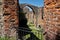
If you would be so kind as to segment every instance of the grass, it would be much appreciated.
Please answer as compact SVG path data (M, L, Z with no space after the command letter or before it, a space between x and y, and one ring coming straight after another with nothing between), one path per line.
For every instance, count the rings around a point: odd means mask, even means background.
M8 38L10 37L0 37L0 40L16 40L16 38L14 37Z
M6 37L0 37L0 40L8 40L10 38Z

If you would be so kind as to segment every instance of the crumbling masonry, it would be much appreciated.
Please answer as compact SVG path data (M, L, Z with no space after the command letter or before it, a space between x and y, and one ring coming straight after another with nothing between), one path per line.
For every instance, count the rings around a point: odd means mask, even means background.
M44 12L42 16L44 18L40 19L40 24L44 30L44 34L45 40L60 40L60 0L44 0ZM15 32L14 26L15 27L18 27L18 23L19 25L18 20L18 0L0 0L0 35L1 33L0 37L1 35L5 36L3 35L12 36L9 34L14 34L11 32ZM13 29L14 31L12 31Z
M44 25L43 27L45 31L45 36L46 40L60 40L60 0L44 0L44 18L43 16L44 20L43 18L44 23L43 21Z
M0 0L0 11L1 9L0 14L0 27L4 28L2 30L4 31L1 31L2 35L4 35L9 36L7 35L12 36L13 34L12 32L16 32L13 30L15 30L14 27L18 27L18 13L17 15L18 11L18 0ZM12 35L11 35L11 34L12 34Z

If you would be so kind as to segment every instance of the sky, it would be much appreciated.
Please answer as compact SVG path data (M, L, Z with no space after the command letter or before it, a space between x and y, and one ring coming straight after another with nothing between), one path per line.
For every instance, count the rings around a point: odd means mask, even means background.
M22 3L26 3L34 5L39 7L43 7L44 5L44 0L19 0L20 5Z

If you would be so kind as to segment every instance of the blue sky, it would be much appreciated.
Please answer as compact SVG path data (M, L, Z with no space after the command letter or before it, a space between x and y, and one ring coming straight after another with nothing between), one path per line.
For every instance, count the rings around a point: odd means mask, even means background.
M44 0L19 0L19 3L26 3L34 5L40 7L44 6Z

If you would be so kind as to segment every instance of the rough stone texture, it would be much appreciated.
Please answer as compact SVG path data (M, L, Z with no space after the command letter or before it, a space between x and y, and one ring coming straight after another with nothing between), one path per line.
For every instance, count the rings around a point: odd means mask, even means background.
M46 40L60 40L60 30L59 32L60 28L60 0L44 0L44 5L45 3L44 8L44 17L43 22L44 20L43 25L43 27L45 31L45 36Z
M0 0L0 37L3 36L3 35L4 30L3 32L4 28L3 30L4 25L4 21L3 12L4 14L3 9L3 0Z
M39 7L38 12L38 26L42 24L43 15L44 9L44 7Z
M18 0L3 0L4 2L3 1L4 6L3 4L4 15L3 13L4 19L4 34L7 36L13 36L14 32L16 32L12 30L14 29L15 30L13 27L18 27L18 13L17 15L18 11ZM13 31L13 35L12 32Z
M40 19L40 23L38 23L43 26L44 32L45 32L44 35L45 35L45 38L46 40L60 40L60 0L44 0L44 3L45 5L44 5L44 14L43 14L43 11L41 11L42 12L42 14L40 13L39 15L42 15L42 16L38 16L38 19ZM0 7L1 9L0 10L1 10L1 12L0 12L0 21L1 23L0 23L1 24L0 27L4 28L4 29L2 33L4 32L4 35L9 36L10 35L11 36L11 34L14 34L12 32L15 32L15 29L13 29L12 27L18 27L18 15L17 12L18 12L18 0L3 0L3 10L4 12L2 12L2 5L1 5L2 3L0 2ZM35 10L36 12L35 13L37 13L36 9ZM4 22L4 26L3 26L3 22ZM24 7L27 6L24 4L25 6ZM3 18L4 18L4 21L3 21ZM0 34L1 34L1 31L0 31ZM2 0L0 0L1 2ZM41 18L39 18L39 17L41 17ZM3 14L3 13L5 13ZM28 5L29 6L29 5ZM31 5L30 5L31 6ZM36 14L37 15L37 14ZM4 17L3 17L4 16ZM3 22L2 21L3 21ZM1 29L1 28L0 28Z

